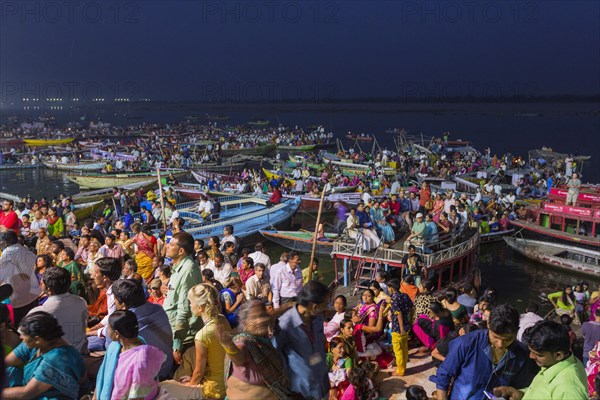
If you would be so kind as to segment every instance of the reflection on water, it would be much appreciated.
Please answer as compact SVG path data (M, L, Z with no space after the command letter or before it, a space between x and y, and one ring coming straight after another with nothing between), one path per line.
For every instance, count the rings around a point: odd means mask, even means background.
M10 170L0 170L0 191L22 196L30 195L35 198L39 198L44 196L50 199L62 193L67 194L74 194L79 192L79 186L71 182L67 179L67 173L64 171L58 171L45 168L36 168L34 169Z

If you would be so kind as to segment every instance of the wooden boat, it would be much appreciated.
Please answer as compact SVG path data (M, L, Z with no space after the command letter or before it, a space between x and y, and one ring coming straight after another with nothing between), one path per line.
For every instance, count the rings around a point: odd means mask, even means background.
M293 145L277 145L277 149L279 150L288 151L301 151L303 152L308 151L312 151L316 146L315 144L312 144L308 145L301 145L297 146Z
M284 247L304 253L311 253L312 249L314 232L304 231L290 231L268 230L261 230L260 232L262 236L271 241ZM330 255L333 249L333 240L339 236L332 233L325 233L326 238L330 239L329 241L321 240L317 242L315 252L319 255Z
M108 188L100 189L91 191L83 192L70 196L75 204L98 201L99 200L103 200L110 199L113 194L113 186ZM157 179L153 178L142 182L138 182L131 184L121 186L117 187L122 191L136 191L141 188L144 192L151 189L158 184Z
M217 179L223 182L236 182L237 178L229 174L223 174L214 172L206 171L196 171L190 170L191 173L198 183L202 183L210 179Z
M57 161L55 162L47 160L42 160L42 163L47 167L51 169L59 170L76 171L88 171L101 170L106 164L102 160L101 162L90 160L92 161L83 161L75 163L64 163Z
M71 175L67 176L68 179L83 188L97 189L106 188L117 187L125 185L145 182L153 178L156 179L156 172L148 172L144 173L116 174ZM188 172L179 170L174 171L170 170L161 171L161 177L166 178L171 172L177 178L183 177Z
M222 157L223 156L246 155L265 155L276 149L276 144L265 144L267 145L262 145L254 147L246 148L247 147L236 149L225 149L221 150Z
M76 139L72 137L71 138L53 139L37 139L33 138L23 139L25 145L32 146L53 146L65 144L73 142Z
M596 250L600 249L600 212L600 208L588 208L576 206L568 206L563 204L553 203L545 203L538 207L527 207L527 219L523 219L510 221L512 225L535 237L541 237L545 239L556 240L589 248ZM585 234L581 233L585 230Z
M492 243L501 241L505 238L503 237L509 236L515 233L515 229L510 229L502 231L485 233L486 234L480 234L480 242L481 244Z
M271 123L270 122L269 120L263 120L260 119L256 120L248 121L247 124L251 126L267 126Z
M325 151L321 151L320 153L321 157L325 160L334 161L341 161L341 158L335 154Z
M32 169L37 168L42 166L43 165L39 163L33 164L14 164L8 163L10 164L0 164L0 170L13 170Z
M226 162L224 161L220 163L212 162L202 163L192 166L192 168L208 172L224 172L229 173L230 171L234 171L242 169L246 166L246 161Z
M350 193L334 192L335 193L328 194L324 197L322 212L334 212L337 210L332 206L337 202L345 203L351 206L356 206L362 199L362 194L354 192ZM318 211L320 202L320 195L302 194L303 195L290 194L286 194L282 197L292 199L299 198L301 202L299 210L307 212L313 212Z
M386 248L373 249L366 251L361 243L344 235L333 243L334 273L335 279L340 279L337 272L342 272L343 286L349 286L351 280L354 279L354 294L358 289L368 288L370 281L374 279L377 271L384 266L388 268L406 268L401 259L408 253L408 243L400 240ZM431 276L435 276L438 290L447 282L454 282L477 271L475 267L479 246L479 234L477 229L466 228L460 236L447 240L443 248L420 250L424 266L430 271L434 271Z
M74 212L76 217L79 222L90 217L93 213L95 211L100 209L101 211L104 207L104 203L104 200L95 201L79 204L75 204L75 208Z
M205 119L208 120L228 120L229 118L229 116L225 115L214 115L206 114Z
M351 140L363 141L368 142L373 141L373 136L369 135L363 135L365 134L360 135L356 134L348 134L344 136L346 137L344 138Z
M600 206L600 186L596 185L582 185L580 188L580 192L577 199L577 205L588 205L594 207ZM564 187L551 187L549 192L547 196L548 199L556 202L565 203L567 195L568 188Z
M95 148L90 151L90 157L95 160L102 159L118 160L129 161L135 161L137 158L133 155L121 152L112 152L99 149Z
M209 236L221 236L224 225L232 225L236 228L234 232L235 236L241 239L251 236L262 230L275 227L275 226L283 223L291 218L297 212L300 202L297 200L284 200L282 203L257 211L247 213L234 217L221 219L202 224L198 226L185 229L189 233L196 239L208 240Z
M3 139L0 139L0 148L4 148L19 147L24 143L22 139L18 138L7 138Z
M504 237L505 242L514 250L529 258L547 265L564 270L576 272L592 276L596 278L600 275L600 252L573 246L566 246L561 244L543 241L530 240L513 237Z

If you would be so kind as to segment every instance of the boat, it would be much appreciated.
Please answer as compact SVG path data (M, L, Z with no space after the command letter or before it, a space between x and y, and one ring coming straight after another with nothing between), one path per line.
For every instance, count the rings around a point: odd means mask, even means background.
M224 172L229 173L232 171L241 170L246 166L246 161L242 161L228 162L223 161L221 162L203 162L200 164L196 164L191 167L202 171L220 173Z
M515 229L510 229L506 230L494 232L491 232L483 234L480 234L480 243L482 244L493 243L502 241L505 237L509 236L515 233Z
M512 249L529 258L549 266L564 270L588 275L597 278L600 274L600 251L595 251L578 247L543 241L531 240L513 237L505 237L504 240Z
M0 148L4 148L19 147L25 142L22 139L13 137L11 138L4 138L0 139Z
M300 202L295 200L285 200L279 204L258 211L254 211L230 218L222 218L215 221L204 223L194 227L186 228L186 232L190 233L195 239L202 239L206 241L209 237L222 235L224 225L233 225L235 228L234 235L240 239L254 235L260 230L271 229L278 225L283 223L288 220L295 214L298 209ZM254 202L260 199L253 198ZM266 199L261 201L266 203Z
M247 147L235 149L231 148L232 149L221 149L221 156L247 155L265 155L276 149L276 144L265 144L260 146L252 147Z
M257 120L248 121L247 124L251 126L268 126L270 123L270 121L268 120L257 119Z
M228 117L230 116L218 114L220 115L214 115L206 114L205 119L206 120L227 120L230 118Z
M4 164L0 164L0 170L13 170L32 169L37 168L41 166L42 165L38 163L34 164L27 164L11 163L8 163Z
M117 187L130 184L141 183L153 178L156 179L156 172L144 172L144 173L116 174L100 174L78 175L70 175L66 178L77 184L82 188L98 189L105 188ZM161 175L164 180L172 172L176 179L183 177L188 171L175 170L165 170L163 173L161 170Z
M341 202L351 206L356 206L362 200L362 193L353 192L347 193L337 191L334 189L343 189L344 187L333 188L335 193L327 194L324 199L323 202L322 212L334 212L337 210L332 206L337 202ZM318 211L320 203L320 195L304 194L300 195L292 194L284 194L283 197L291 199L295 198L299 198L301 202L299 210L307 212L314 212Z
M114 152L102 150L95 148L90 151L90 157L95 160L104 159L116 160L129 161L136 161L137 159L136 157L130 154L125 153L121 152Z
M581 205L585 205L589 206L596 207L600 206L600 186L596 185L582 185L580 188L580 192L577 199L577 204ZM568 191L568 188L564 187L551 187L549 192L547 196L548 199L556 202L565 203Z
M360 243L344 235L333 242L332 256L334 260L334 274L336 281L341 279L344 286L350 286L350 280L354 280L354 295L360 289L367 288L380 269L403 268L407 267L402 262L403 257L408 254L408 241L401 239L388 247L381 247L367 252ZM425 248L419 247L423 263L437 284L437 288L441 289L447 283L459 280L477 271L475 267L479 246L479 233L477 228L466 228L460 235L448 239L441 243L437 242L434 247Z
M335 161L341 161L341 158L335 154L326 151L322 151L321 150L320 155L324 160Z
M91 160L82 161L74 163L64 163L57 161L42 160L42 163L48 168L56 170L79 171L91 171L100 170L106 165L104 161L100 162Z
M108 188L98 189L97 190L82 192L71 196L74 204L90 202L101 200L110 199L113 195L113 186ZM158 184L156 178L155 178L141 182L138 182L131 184L120 186L118 187L121 192L126 191L136 191L140 189L144 192L151 189Z
M21 197L16 195L10 194L11 193L0 192L0 199L11 200L16 203L18 203L22 201Z
M350 134L345 135L345 138L351 140L359 141L363 141L368 142L373 141L373 136L369 135L362 134L358 135L359 134L354 134L348 133Z
M316 144L310 144L308 145L301 145L297 146L293 145L277 145L277 149L279 150L288 151L303 151L301 152L307 151L305 152L312 151L316 146Z
M210 179L217 179L222 182L234 182L238 180L229 174L224 174L206 171L196 171L190 170L191 174L196 180L200 184Z
M71 143L76 139L72 137L71 138L51 139L41 139L29 138L23 139L24 144L30 146L53 146Z
M277 244L290 249L305 253L311 253L312 249L314 232L304 231L261 230L260 234L267 239ZM330 255L333 249L333 240L339 236L333 233L325 233L325 237L330 240L318 240L315 250L315 253L319 255Z
M185 225L186 231L193 231L194 227L200 229L218 221L221 222L233 219L241 216L247 214L265 210L267 208L265 199L253 196L241 194L236 194L216 193L212 192L208 194L212 197L218 197L221 205L221 211L218 217L212 216L210 221L204 221L197 209L198 205L198 201L190 201L176 204L176 208L179 212L181 217L185 219L186 223ZM141 218L141 213L133 213L133 218Z
M568 206L563 204L546 202L537 207L531 206L527 208L527 219L521 219L510 221L513 226L517 228L521 228L525 234L529 234L535 238L543 237L542 238L577 245L596 250L600 249L600 208L589 208L577 206Z
M74 207L74 213L78 221L82 221L90 217L96 210L100 210L104 208L104 203L103 199L98 201L94 201L85 203L75 204Z

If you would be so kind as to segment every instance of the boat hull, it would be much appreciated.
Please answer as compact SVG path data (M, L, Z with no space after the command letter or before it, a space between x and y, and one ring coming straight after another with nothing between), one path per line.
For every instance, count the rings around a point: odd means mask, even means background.
M185 230L189 233L196 239L208 240L209 237L222 235L222 230L224 226L230 224L235 227L235 236L241 239L251 236L262 230L282 224L292 218L298 209L299 201L287 201L272 207L230 218L220 219L215 222L198 227L191 228Z
M271 144L249 148L233 149L227 149L221 150L222 157L223 156L246 155L265 155L276 149L276 144Z
M25 139L22 141L26 144L24 145L33 146L52 146L66 144L73 142L75 138L66 138L64 139Z
M573 259L564 258L556 255L566 251L570 251L575 254L579 254L585 257L600 259L600 252L576 247L573 246L569 247L556 243L551 243L505 236L504 240L512 249L531 259L552 267L564 270L577 272L583 274L594 276L596 279L600 274L600 265L594 265Z
M117 187L138 183L145 182L151 179L156 179L156 174L142 174L138 175L132 174L116 174L112 175L106 174L108 175L77 175L67 176L68 179L73 182L78 184L81 188L100 189L104 188ZM175 178L181 178L188 172L184 171L182 172L174 173ZM165 172L161 176L166 177L169 173Z
M522 220L509 221L515 228L520 228L529 235L534 238L538 238L551 241L559 241L562 243L579 246L595 250L600 250L600 239L587 236L570 233L544 227L536 224L537 223Z
M278 145L276 149L291 152L300 152L311 151L317 146L314 144L310 145L292 146L281 145Z
M94 171L101 170L105 166L105 162L90 162L70 163L66 163L47 161L42 161L43 164L48 168L56 170L81 171Z

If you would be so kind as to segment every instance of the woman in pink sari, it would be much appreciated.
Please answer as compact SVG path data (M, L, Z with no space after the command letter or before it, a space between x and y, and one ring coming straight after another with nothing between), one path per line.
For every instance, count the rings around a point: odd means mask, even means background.
M444 201L440 193L436 194L435 199L433 203L433 211L432 209L433 217L433 221L437 223L439 220L441 214L444 210Z
M138 223L132 225L132 230L136 235L125 243L125 247L128 248L133 244L135 244L137 248L135 252L135 260L138 267L138 272L148 284L153 279L154 275L153 259L155 258L157 250L157 240L152 234L151 228L146 224L142 226Z
M109 318L108 334L113 341L107 351L97 377L94 399L143 399L148 400L155 399L159 392L158 381L157 377L166 356L161 350L153 346L144 344L143 339L138 337L138 323L136 315L130 311L116 310Z

